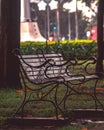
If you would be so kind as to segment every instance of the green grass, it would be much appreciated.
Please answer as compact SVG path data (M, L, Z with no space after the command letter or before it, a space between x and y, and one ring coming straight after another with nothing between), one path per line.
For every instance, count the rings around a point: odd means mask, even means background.
M0 117L8 117L13 115L21 103L23 99L24 95L20 93L17 93L15 89L1 89L0 92ZM92 97L86 94L72 94L67 98L66 107L69 112L70 112L71 109L81 109L81 108L85 109L89 108L93 108L95 107L95 103ZM51 103L47 102L38 101L40 102L35 101L37 102L28 103L25 108L25 113L26 113L33 116L41 116L50 117L55 115L55 111ZM65 86L60 86L58 90L57 99L58 102L63 98L64 94L66 91ZM104 92L101 93L103 94L99 94L97 95L101 102L104 103ZM54 92L55 94L54 90L48 97L49 98L52 100L54 100ZM36 94L30 95L32 95L31 98L32 99L36 98ZM102 85L101 82L100 85ZM30 92L27 93L30 94ZM86 86L81 86L84 87ZM63 109L63 104L62 107ZM92 83L91 84L92 86ZM45 92L44 93L45 95ZM99 107L100 109L100 106Z
M1 89L0 92L0 123L3 123L7 118L12 116L15 112L19 106L21 102L23 99L23 93L17 93L15 89ZM46 117L50 117L55 116L54 109L51 105L50 103L44 102L33 102L35 103L30 103L26 106L25 111L26 114L30 116L32 115L33 116L39 117L41 116ZM94 108L94 102L90 96L86 95L73 95L69 97L66 104L67 110L81 108L85 109L88 108ZM78 125L70 125L66 126L57 128L57 130L80 130L82 126ZM65 89L62 85L58 91L58 97L59 99L62 98L62 93L64 93ZM104 93L101 93L99 97L101 100L101 102L104 102ZM99 83L102 87L103 84L103 80L101 84L101 82ZM91 127L92 125L87 124L89 125L85 127ZM92 85L92 82L91 84L89 83L88 85ZM30 93L29 91L28 93Z
M71 126L65 126L61 128L57 128L57 130L80 130L82 128L79 126L69 125Z
M8 116L12 114L16 109L18 105L19 101L19 96L16 92L15 90L11 89L1 89L0 92L0 115L4 116Z

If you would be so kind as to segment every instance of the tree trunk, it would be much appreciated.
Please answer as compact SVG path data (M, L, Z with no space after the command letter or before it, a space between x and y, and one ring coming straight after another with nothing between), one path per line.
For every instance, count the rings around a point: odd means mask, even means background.
M14 50L12 49L19 48L20 40L20 0L2 0L1 3L1 11L0 28L0 87L9 87L13 88L18 86L20 85L19 74L19 63L17 61L16 57L15 57L12 52Z
M97 21L97 41L98 45L97 58L96 72L97 72L99 76L102 76L103 70L103 64L104 50L104 40L103 42L104 38L103 36L104 34L103 30L104 32L103 27L103 22L104 8L104 0L99 0L98 12Z

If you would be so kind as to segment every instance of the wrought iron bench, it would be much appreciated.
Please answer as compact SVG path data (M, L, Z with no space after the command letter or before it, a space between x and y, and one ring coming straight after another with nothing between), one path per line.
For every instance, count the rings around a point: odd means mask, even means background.
M22 103L16 113L20 112L21 111L23 116L24 110L24 108L27 103L40 101L47 102L51 103L55 110L56 117L58 118L60 112L63 117L67 117L65 115L65 111L68 105L68 101L70 96L74 94L86 94L91 96L95 103L95 109L97 109L99 104L103 107L96 95L96 89L99 78L95 73L93 73L91 67L90 70L88 69L90 65L94 65L96 63L96 59L93 57L86 60L80 62L76 59L70 59L66 61L60 53L55 54L47 54L27 55L21 55L19 51L16 51L16 56L18 56L18 59L20 63L20 73L22 81L22 85L24 92L24 98ZM93 87L93 91L88 93L88 92L83 91L84 85L82 84L85 84L90 81L94 81ZM60 89L61 88L63 88L63 93L61 97L59 97ZM32 83L33 85L34 86L29 87L28 83Z

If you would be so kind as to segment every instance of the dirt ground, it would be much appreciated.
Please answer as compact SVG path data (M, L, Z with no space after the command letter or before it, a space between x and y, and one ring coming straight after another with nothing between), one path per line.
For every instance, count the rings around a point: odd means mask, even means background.
M31 126L33 127L29 126L28 127L26 126L27 127L23 126L15 126L11 125L11 126L2 125L0 128L0 130L57 130L57 128L51 126L49 127L50 126L46 127L41 127ZM85 129L88 130L104 130L104 124L96 124L95 127L90 129Z
M99 124L94 127L94 128L88 130L104 130L104 124Z
M56 130L56 128L54 127L41 127L31 126L33 127L29 126L28 127L22 126L9 126L3 125L5 126L1 126L0 130Z
M57 128L53 127L49 126L51 127L38 127L34 126L30 127L30 126L28 127L22 126L23 127L19 126L9 126L3 125L5 126L1 126L0 129L1 130L57 130ZM104 130L104 124L99 124L95 125L95 127L90 129L85 129L88 130Z

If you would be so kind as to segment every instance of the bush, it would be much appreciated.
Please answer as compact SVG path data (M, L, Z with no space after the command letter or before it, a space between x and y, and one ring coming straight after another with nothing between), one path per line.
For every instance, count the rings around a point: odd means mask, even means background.
M44 53L54 53L58 50L59 50L64 54L65 58L70 57L75 57L75 56L79 58L85 58L90 56L94 56L96 55L96 51L97 47L96 41L90 40L69 40L71 41L67 41L53 42L47 42L49 43L43 42L25 42L21 43L20 50L21 48L21 53L24 54L31 54L42 53L41 49L42 50L43 50Z

